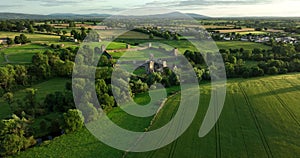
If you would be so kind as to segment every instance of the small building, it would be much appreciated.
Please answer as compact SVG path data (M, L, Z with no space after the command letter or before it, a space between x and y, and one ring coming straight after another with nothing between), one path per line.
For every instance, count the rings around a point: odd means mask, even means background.
M230 37L224 37L223 39L226 41L231 41L233 39Z
M8 40L8 38L0 38L0 44L7 44Z
M126 49L130 49L131 48L130 44L126 44Z
M175 48L173 51L174 56L176 56L177 58L178 54L178 48Z
M101 45L101 52L105 52L106 50L106 46L105 45Z

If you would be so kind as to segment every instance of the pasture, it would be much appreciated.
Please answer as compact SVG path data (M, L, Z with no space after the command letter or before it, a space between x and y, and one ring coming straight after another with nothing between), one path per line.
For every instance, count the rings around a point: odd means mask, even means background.
M300 143L299 136L300 126L299 122L300 118L300 109L298 106L299 99L297 97L300 93L300 74L290 74L292 75L271 76L252 79L241 79L229 80L227 86L227 94L224 108L220 117L217 123L211 132L206 136L202 138L198 138L198 132L207 109L210 98L210 84L206 83L200 85L201 94L198 112L193 122L184 134L175 141L167 146L157 150L143 153L128 153L125 157L129 158L142 157L152 158L159 157L179 158L186 157L296 157L300 155ZM19 154L15 157L45 157L49 156L70 157L96 157L121 158L124 152L111 148L100 142L85 129L83 130L56 138L48 144L33 148ZM144 128L148 127L150 118L139 119L126 114L118 108L108 113L111 119L124 128L142 132ZM162 109L157 115L151 130L161 127L167 123L176 112L179 101L180 94L169 96L168 100ZM143 95L139 97L148 97ZM145 102L143 98L141 102ZM164 139L163 135L160 139Z
M24 33L22 34L26 35L31 42L36 43L45 43L58 42L60 38L61 37L56 35L40 34L36 34ZM0 37L4 38L7 37L14 39L15 36L19 36L19 35L23 33L18 32L0 32Z
M41 53L50 48L37 44L25 44L27 45L15 46L9 47L2 50L0 50L1 55L2 53L0 60L0 64L8 63L13 64L26 64L31 63L32 57L32 56L37 53ZM7 59L8 61L5 60Z
M118 30L97 30L98 33L102 39L111 39L115 38L123 40L126 39L141 39L139 40L143 39L145 40L149 39L149 35L142 33L134 31ZM162 38L156 37L153 38L156 39L160 39Z
M0 38L4 38L8 37L14 39L16 35L17 36L20 36L18 35L23 34L32 42L30 43L45 44L51 45L49 44L55 44L59 45L64 44L66 48L67 47L72 46L77 46L78 44L79 43L71 42L60 42L60 36L54 34L38 33L31 34L29 33L11 32L6 32L0 31Z
M46 96L48 94L53 93L57 91L62 91L65 89L65 85L68 80L69 79L59 78L55 78L38 84L32 85L31 88L37 89L37 99L38 101L42 101ZM0 119L6 118L10 116L11 115L10 106L2 99L4 98L0 98L0 104L1 108L0 115ZM15 92L13 92L14 96L14 100L21 99L21 100L24 98L25 94L25 89L23 89Z

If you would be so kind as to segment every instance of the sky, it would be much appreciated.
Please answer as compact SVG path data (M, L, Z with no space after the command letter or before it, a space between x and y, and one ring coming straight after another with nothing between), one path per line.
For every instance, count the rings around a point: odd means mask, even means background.
M194 13L214 17L226 17L263 16L276 16L285 17L294 16L300 17L300 0L122 0L51 0L1 0L0 7L0 12L24 13L37 14L69 13L80 14L89 14L93 13L108 14L117 14L126 10L130 10L129 13L133 13L135 8L154 7L159 7L171 11L179 11L185 13Z

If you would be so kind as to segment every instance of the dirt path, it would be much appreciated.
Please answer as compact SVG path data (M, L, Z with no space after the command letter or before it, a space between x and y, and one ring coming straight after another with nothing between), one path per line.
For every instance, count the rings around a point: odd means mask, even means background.
M5 61L6 63L10 63L9 58L8 60L8 55L4 54Z
M5 63L9 63L10 61L8 59L8 55L4 54L4 51L3 53L2 51L1 56L2 54L5 60ZM7 46L2 47L4 48L0 48L0 52L1 51L5 49L9 47Z

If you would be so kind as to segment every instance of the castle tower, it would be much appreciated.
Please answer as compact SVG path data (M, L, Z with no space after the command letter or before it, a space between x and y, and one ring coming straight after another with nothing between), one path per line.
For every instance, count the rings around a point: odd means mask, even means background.
M150 60L152 61L149 61L149 68L148 73L153 73L154 71L154 61Z
M107 46L103 45L101 47L101 52L102 52L106 51L106 47Z
M178 54L178 48L175 48L173 51L174 56L176 56L177 58Z

